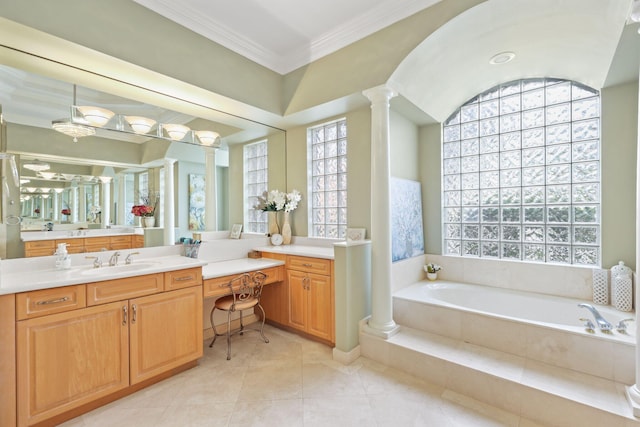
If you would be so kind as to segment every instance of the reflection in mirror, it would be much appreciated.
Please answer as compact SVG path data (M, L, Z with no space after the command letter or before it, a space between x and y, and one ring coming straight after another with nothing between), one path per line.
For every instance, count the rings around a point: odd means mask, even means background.
M167 95L152 93L163 99L157 103L166 108L149 105L149 95L143 103L6 66L0 64L0 103L7 126L2 146L4 152L14 153L19 160L21 184L14 194L2 194L22 221L17 233L5 220L7 240L0 253L4 257L23 256L21 233L51 228L57 230L140 226L139 219L131 213L131 206L141 203L140 197L151 192L159 196L156 206L154 226L163 228L163 206L165 157L175 159L175 237L190 235L188 207L188 174L206 174L205 155L207 137L213 136L195 131L213 131L220 135L221 146L214 157L215 167L214 180L217 199L213 206L220 214L214 216L217 220L210 230L225 230L229 228L229 212L243 211L241 206L230 206L230 178L243 172L230 172L228 149L230 144L240 144L275 135L277 141L284 141L283 131L234 115L227 121L193 117L189 114L166 109ZM98 109L106 109L113 113L102 126L94 121L85 125L91 129L86 136L60 133L52 128L53 123L68 120L77 121L80 113L74 105L100 107L86 114L92 116ZM178 143L166 132L164 124L178 124L192 129ZM149 135L141 135L141 117L152 119ZM188 112L199 111L207 116L207 107L193 103ZM49 169L28 168L29 163L47 163ZM222 118L225 113L211 108L211 117ZM111 178L106 184L99 181L104 176ZM19 250L8 249L18 242ZM176 105L190 103L182 98ZM236 161L233 168L243 168Z

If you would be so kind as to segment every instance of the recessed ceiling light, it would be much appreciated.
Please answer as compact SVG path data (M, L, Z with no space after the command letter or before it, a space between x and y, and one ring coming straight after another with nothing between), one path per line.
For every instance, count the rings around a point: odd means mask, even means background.
M508 51L504 52L501 52L497 54L496 54L488 61L492 65L498 65L505 64L511 61L515 58L516 54L513 52Z

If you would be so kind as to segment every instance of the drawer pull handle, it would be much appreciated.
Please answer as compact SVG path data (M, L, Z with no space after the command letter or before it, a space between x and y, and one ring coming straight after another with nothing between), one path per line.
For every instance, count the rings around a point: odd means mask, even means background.
M306 263L301 264L305 267L309 267L308 268L313 266L313 264L307 263Z
M137 315L137 308L136 304L133 304L132 307L132 324L136 323Z
M180 277L173 279L178 282L183 281L193 280L193 276L186 276L182 277Z
M127 311L127 306L123 306L122 308L123 312L123 318L122 325L126 325L127 323L128 312Z
M40 305L46 305L59 303L68 301L70 298L66 296L64 297L63 297L55 299L42 301L39 301L35 304Z

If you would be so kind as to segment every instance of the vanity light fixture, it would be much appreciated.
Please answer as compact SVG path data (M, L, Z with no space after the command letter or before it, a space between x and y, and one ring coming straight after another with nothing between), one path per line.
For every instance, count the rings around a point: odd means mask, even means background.
M78 142L78 138L83 137L90 136L95 134L95 130L91 127L78 123L71 122L70 120L64 119L60 119L52 121L52 125L53 129L66 135L72 137L74 142Z
M50 169L50 165L48 163L42 162L38 160L34 160L32 161L24 162L21 166L25 168L31 170L35 172L39 172L46 171Z
M50 188L43 187L38 190L41 190L39 191L43 193L47 193L52 190L50 189L52 188Z
M217 132L209 131L195 131L194 133L202 145L220 147L220 136Z
M124 116L125 121L127 122L132 129L134 133L139 134L147 134L156 123L156 121L145 117L137 116Z
M63 192L66 189L62 188L54 188L55 193L59 194Z
M79 117L75 113L75 108L71 107L71 119L59 119L52 121L52 128L57 131L69 136L72 137L74 142L77 142L77 138L95 135L95 129L87 125L91 124L86 119ZM76 86L74 83L73 88L73 105L76 105Z
M115 113L107 109L99 107L89 106L77 106L77 108L89 125L97 127L103 127L115 114Z
M28 192L33 193L37 190L36 189L35 187L27 187L25 188Z
M44 199L48 199L50 195L48 194L41 194L41 197Z
M63 173L61 174L64 179L68 181L72 181L76 176L75 174L67 174Z
M181 141L190 130L190 128L186 126L178 124L163 124L162 127L167 133L172 140L177 141Z
M49 172L41 171L37 173L47 180L53 180L57 175L57 173L53 172Z
M27 183L30 182L30 179L22 178L20 178L20 184L22 185Z

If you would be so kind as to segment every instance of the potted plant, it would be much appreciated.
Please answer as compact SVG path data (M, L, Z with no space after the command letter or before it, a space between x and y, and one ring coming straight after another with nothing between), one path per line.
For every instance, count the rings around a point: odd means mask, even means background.
M427 279L433 281L437 279L437 272L441 270L442 269L440 265L433 263L429 263L424 266L424 270L427 274Z

